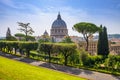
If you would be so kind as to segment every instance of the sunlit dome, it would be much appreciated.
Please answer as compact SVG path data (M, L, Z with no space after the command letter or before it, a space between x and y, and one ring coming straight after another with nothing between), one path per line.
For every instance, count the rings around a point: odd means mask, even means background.
M62 27L67 28L65 21L61 19L61 17L60 13L59 13L56 20L53 22L52 27L53 28L59 28L61 27L64 28Z

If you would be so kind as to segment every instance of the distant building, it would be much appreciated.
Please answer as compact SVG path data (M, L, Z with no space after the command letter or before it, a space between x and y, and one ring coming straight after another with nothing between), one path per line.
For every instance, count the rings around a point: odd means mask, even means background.
M81 37L75 36L70 36L71 40L74 42L78 43L79 41L83 41L85 40Z
M39 41L37 40L44 39L42 40L47 41L51 38L50 37L47 31L45 29L45 33L44 31L43 35L35 37L36 41Z
M111 40L111 45L110 50L113 55L115 55L119 54L120 56L120 39L114 38L112 39Z
M63 40L64 36L68 36L68 31L67 26L64 20L62 20L60 13L59 13L56 20L52 23L52 25L50 33L51 38L54 39L55 42L59 42Z
M88 48L88 52L92 55L96 55L97 53L97 41L90 41L89 44ZM85 41L80 41L78 44L78 48L81 49L85 49L86 47L87 46Z
M112 55L120 55L120 44L111 44L110 49Z
M48 32L45 30L46 31L42 34L45 36L49 36Z
M110 40L109 42L109 46L110 54L115 55L120 55L120 43L112 43ZM98 41L90 41L89 43L88 52L92 55L97 55L97 47ZM80 41L78 44L79 49L85 49L86 47L86 42L84 41Z

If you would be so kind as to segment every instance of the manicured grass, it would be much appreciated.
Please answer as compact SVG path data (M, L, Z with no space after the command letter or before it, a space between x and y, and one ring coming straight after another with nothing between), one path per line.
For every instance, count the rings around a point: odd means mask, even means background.
M0 57L0 80L87 80L85 79L71 75L66 74L61 72L49 69L46 68L33 66L25 63L9 59L2 57Z

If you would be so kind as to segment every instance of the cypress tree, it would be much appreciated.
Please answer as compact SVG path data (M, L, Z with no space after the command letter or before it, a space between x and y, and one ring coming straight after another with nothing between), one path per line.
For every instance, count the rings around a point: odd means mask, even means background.
M8 27L6 35L6 40L10 40L11 38L11 32L9 27Z
M103 38L102 40L103 37L102 36L103 30L102 25L100 25L101 30L99 32L99 37L98 41L97 50L98 55L100 55L103 53L102 50L103 52L102 45L103 40L102 42Z
M103 49L104 55L108 55L109 53L109 46L107 34L107 29L104 25L103 30Z
M109 53L109 46L107 34L107 28L105 27L102 28L102 24L100 27L102 29L99 33L99 38L98 42L97 51L98 55L103 55L107 56Z

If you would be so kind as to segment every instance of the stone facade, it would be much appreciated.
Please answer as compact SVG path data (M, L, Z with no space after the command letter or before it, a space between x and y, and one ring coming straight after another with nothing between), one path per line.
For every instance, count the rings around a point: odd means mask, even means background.
M117 44L112 44L110 40L109 42L109 46L110 54L116 55L120 55L120 44L115 43ZM96 41L90 41L89 43L88 52L92 55L97 55L97 46L98 42ZM85 49L86 47L86 42L84 41L80 41L78 44L79 49Z

